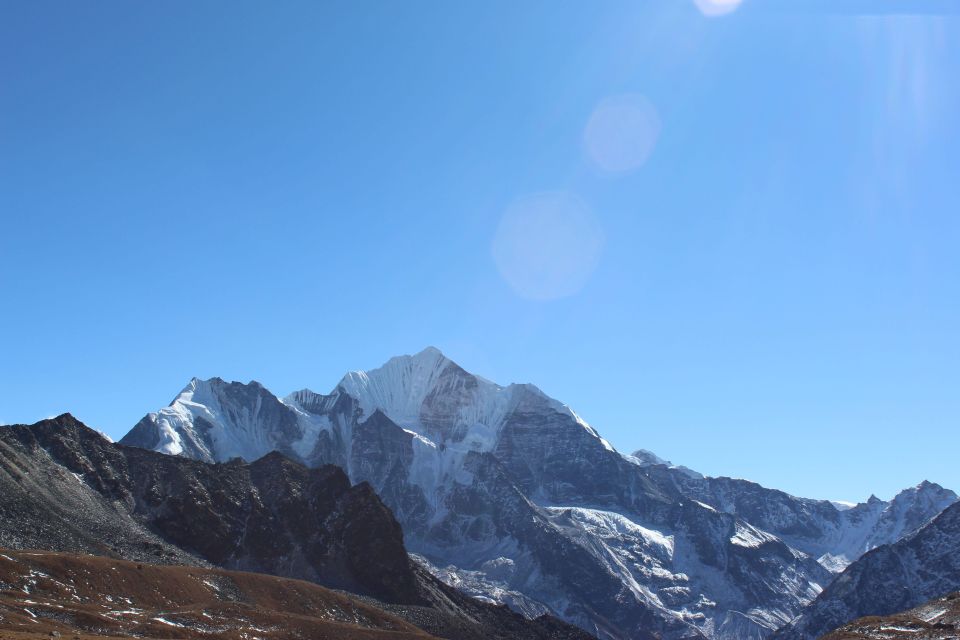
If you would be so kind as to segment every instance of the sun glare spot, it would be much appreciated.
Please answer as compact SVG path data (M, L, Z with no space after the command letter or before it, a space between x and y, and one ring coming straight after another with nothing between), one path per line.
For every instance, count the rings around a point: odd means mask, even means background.
M648 99L638 94L627 94L604 99L593 111L584 130L584 146L589 159L603 171L611 173L622 173L638 169L647 161L653 151L660 133L661 125L656 109Z
M544 192L523 197L513 202L505 211L495 235L492 248L493 258L500 273L507 283L522 297L534 300L551 300L573 295L582 289L597 265L604 240L603 234L588 206L577 196L564 192Z
M741 4L743 0L694 0L695 4L704 15L709 16L718 16L728 14L736 10Z

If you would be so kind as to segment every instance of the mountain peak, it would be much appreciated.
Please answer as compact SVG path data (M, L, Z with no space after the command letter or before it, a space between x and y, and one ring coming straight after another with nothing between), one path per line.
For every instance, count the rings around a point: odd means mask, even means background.
M672 463L658 456L649 450L643 449L638 449L631 454L631 457L635 458L642 466L653 465L662 465L671 466Z
M414 358L425 357L438 357L445 358L445 357L441 350L431 345L428 345L423 349L419 352L413 356Z
M950 496L956 499L956 494L952 491L936 483L924 479L923 481L912 487L903 490L896 495L892 500L894 502L916 495L931 496Z
M73 426L77 425L84 426L83 423L70 413L68 411L48 420L61 425L65 425Z
M205 397L209 394L218 394L225 390L236 392L242 392L246 390L257 392L267 391L265 387L254 379L246 383L235 381L227 381L217 375L207 379L202 379L194 376L180 392L171 404L181 401L190 401L196 397Z
M353 371L346 374L337 387L360 401L365 414L369 415L377 408L382 409L396 421L407 423L416 422L423 402L436 386L442 375L451 365L462 371L460 367L447 358L436 348L428 347L413 355L405 355L393 357L380 367L366 371Z
M925 479L915 486L915 490L919 492L937 492L950 491L950 490L937 483Z

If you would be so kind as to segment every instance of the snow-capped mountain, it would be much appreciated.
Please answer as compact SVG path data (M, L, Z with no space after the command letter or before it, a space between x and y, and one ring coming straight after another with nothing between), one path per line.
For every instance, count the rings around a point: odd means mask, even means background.
M344 468L353 482L369 481L403 525L407 547L438 575L469 592L534 614L550 611L604 638L758 638L788 622L830 582L834 556L846 563L872 537L844 532L856 525L873 532L882 518L864 515L857 519L828 502L802 500L743 481L706 478L690 470L666 464L648 452L622 456L573 410L529 384L499 385L469 373L432 348L415 355L393 358L378 370L348 373L329 395L302 389L280 400L258 384L227 383L219 379L192 381L168 407L148 415L120 442L211 462L240 457L251 461L275 449L310 466L332 463ZM918 487L914 501L906 495L887 536L935 515L940 498L928 499L931 487Z
M928 600L960 589L960 502L949 507L925 526L896 542L872 550L853 563L789 626L777 633L776 640L813 640L843 624L860 617L892 614L921 604Z

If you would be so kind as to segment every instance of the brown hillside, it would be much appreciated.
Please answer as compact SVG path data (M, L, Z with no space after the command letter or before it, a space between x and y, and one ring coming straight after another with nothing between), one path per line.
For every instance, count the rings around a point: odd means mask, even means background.
M48 640L58 633L67 640L91 640L97 636L187 639L200 637L244 640L333 639L340 640L424 640L432 637L396 617L344 595L307 582L264 575L205 568L143 564L99 557L49 552L0 550L0 640Z
M902 613L886 616L870 616L853 621L822 637L821 640L955 640L960 639L960 593L954 593L932 600L918 607Z

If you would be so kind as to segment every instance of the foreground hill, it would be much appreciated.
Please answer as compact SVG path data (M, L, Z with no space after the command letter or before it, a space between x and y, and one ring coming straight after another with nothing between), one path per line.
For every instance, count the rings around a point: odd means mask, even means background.
M398 523L368 484L352 485L340 468L329 466L308 469L274 452L250 464L236 460L223 464L210 464L111 443L67 414L32 426L0 427L0 547L85 553L140 562L245 570L305 580L369 597L371 605L400 617L436 636L469 640L484 638L544 640L588 637L577 629L549 619L529 621L505 608L477 602L438 581L409 559Z
M29 552L0 549L0 631L49 635L56 631L63 636L81 633L93 635L185 639L214 636L237 639L252 637L274 640L291 640L302 638L349 640L426 640L433 637L400 618L351 597L311 583L259 574L196 567L162 566L91 556L46 552Z
M852 564L790 625L776 634L777 640L811 640L854 619L866 616L885 616L917 606L926 601L960 589L960 502L949 507L927 525L895 543L874 549Z
M529 614L553 613L606 639L642 638L653 632L667 639L702 638L739 640L765 635L793 619L832 580L834 573L872 547L893 541L929 520L957 496L928 482L888 503L873 501L848 513L830 502L800 499L744 481L710 478L645 457L621 455L573 410L529 384L498 385L466 371L433 348L414 355L394 358L376 370L348 373L328 395L302 389L280 400L259 384L193 379L169 406L144 417L121 442L182 457L220 463L237 456L252 460L274 450L313 467L333 463L345 469L353 482L370 482L403 526L407 545L436 574L470 593L504 603Z
M886 616L878 616L862 618L847 624L822 638L826 640L955 640L960 637L960 593L954 593L932 600L918 607L902 613Z

